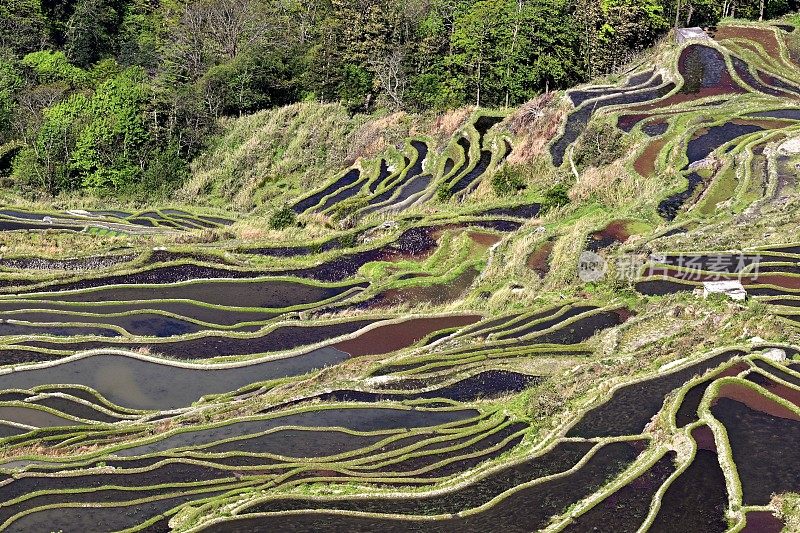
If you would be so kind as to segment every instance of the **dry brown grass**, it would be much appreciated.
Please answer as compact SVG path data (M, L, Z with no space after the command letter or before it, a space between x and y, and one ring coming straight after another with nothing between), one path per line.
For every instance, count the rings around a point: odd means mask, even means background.
M541 94L520 107L508 120L508 128L516 138L512 151L508 158L508 162L513 165L528 163L545 153L548 144L558 134L559 128L566 114L566 110L560 107L553 92Z
M409 116L403 112L396 112L387 116L366 122L354 131L350 136L350 145L345 160L345 164L350 165L360 158L373 157L394 143L396 137L404 130L403 123ZM391 132L398 133L390 136Z
M602 168L589 167L580 174L569 193L570 199L575 203L585 203L591 201L596 201L612 208L628 208L639 202L653 202L663 194L663 185L657 179L644 178L626 168L624 161L618 160Z
M438 116L434 122L431 129L430 134L441 139L448 139L454 135L457 130L463 126L475 110L475 106L469 106L446 112Z

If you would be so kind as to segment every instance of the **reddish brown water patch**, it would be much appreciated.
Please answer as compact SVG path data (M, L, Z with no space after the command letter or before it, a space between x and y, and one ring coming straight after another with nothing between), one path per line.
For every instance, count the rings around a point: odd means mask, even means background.
M742 362L730 366L691 387L684 395L680 406L675 415L675 422L678 427L683 427L698 420L697 410L707 389L713 382L713 381L722 377L735 376L751 367L746 363Z
M691 431L691 436L696 443L698 448L699 449L711 451L716 453L717 451L716 443L714 437L713 431L706 424L695 428Z
M652 175L655 171L655 162L658 155L666 144L666 139L656 139L648 144L648 145L634 163L634 168L641 176L646 177Z
M384 291L362 305L363 307L372 308L388 307L396 305L428 303L434 305L440 305L454 301L463 295L479 275L479 271L473 268L469 268L455 279L447 283L422 286L403 287Z
M429 334L435 331L473 324L481 319L481 315L463 315L457 316L411 319L400 323L377 327L353 339L335 344L334 348L348 353L353 356L374 355L387 353L413 345Z
M773 31L765 29L749 27L735 26L722 26L716 30L714 37L716 41L720 41L726 39L743 39L755 42L761 45L771 58L780 59L780 46Z
M749 387L736 383L726 383L719 388L718 397L728 398L746 405L748 408L777 417L783 418L796 421L800 421L800 416L789 409L759 393L755 390Z
M550 269L550 258L555 244L552 240L545 243L528 256L526 263L527 267L534 271L542 278L546 276Z
M742 280L742 283L746 285L753 284L766 284L773 285L789 289L800 289L800 277L796 276L769 274L763 274L750 277Z
M746 524L740 533L780 533L784 527L784 523L777 517L769 511L751 511L746 514Z
M587 249L591 251L597 251L617 243L624 243L630 238L631 234L629 221L621 220L615 220L608 224L604 229L590 234L587 245Z
M795 389L782 384L758 373L752 373L746 378L749 380L761 386L770 392L800 407L800 390Z
M628 107L627 110L634 111L645 112L655 110L660 110L675 105L694 101L709 97L731 94L739 94L746 93L746 90L738 86L720 86L718 87L706 87L692 93L677 93L652 103Z
M481 246L487 248L492 246L496 244L502 240L502 236L496 234L490 233L481 232L473 231L469 231L468 236L472 241Z

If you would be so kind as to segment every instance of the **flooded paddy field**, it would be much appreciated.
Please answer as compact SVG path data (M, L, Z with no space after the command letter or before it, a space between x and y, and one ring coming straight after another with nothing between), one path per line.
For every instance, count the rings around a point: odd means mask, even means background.
M762 24L720 23L711 37L658 49L663 65L635 67L579 88L542 94L520 110L470 110L421 119L388 115L375 141L334 150L315 139L329 170L276 180L266 172L249 207L172 207L72 209L14 207L0 208L0 529L8 531L270 532L274 531L589 532L776 532L795 523L785 515L800 491L796 441L800 438L800 246L795 242L799 76L791 62L789 20ZM706 294L712 281L741 282L745 300ZM587 277L581 256L588 253L602 262L600 277ZM594 134L618 140L594 158ZM358 123L347 136L372 136Z

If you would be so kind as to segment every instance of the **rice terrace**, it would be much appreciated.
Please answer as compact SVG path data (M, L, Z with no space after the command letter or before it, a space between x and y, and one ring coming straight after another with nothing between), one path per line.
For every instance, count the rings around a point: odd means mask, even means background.
M795 2L615 0L283 1L0 0L0 532L443 532L800 532L800 16Z

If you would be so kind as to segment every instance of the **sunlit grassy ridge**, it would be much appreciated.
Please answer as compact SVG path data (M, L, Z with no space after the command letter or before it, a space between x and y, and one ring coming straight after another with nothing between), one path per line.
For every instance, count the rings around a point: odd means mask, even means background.
M792 144L799 119L757 115L797 107L800 77L793 62L794 34L768 23L746 26L734 21L719 27L716 39L662 43L642 60L621 75L564 93L544 95L518 110L464 110L441 116L350 116L339 106L304 103L228 121L215 147L195 162L193 178L175 198L195 223L202 216L227 216L233 221L207 228L173 227L165 205L146 236L124 221L110 237L108 221L91 220L66 230L0 231L7 244L0 273L0 432L7 499L0 509L2 527L24 530L70 527L105 530L246 531L343 529L460 531L576 529L734 531L777 513L788 528L796 521L796 434L800 412L798 300L797 191ZM708 279L741 281L750 294L744 303L692 293ZM38 210L57 220L70 205L28 205L2 215L0 222L19 224ZM588 279L580 256L605 260L605 276ZM768 434L779 440L771 448L758 440Z

